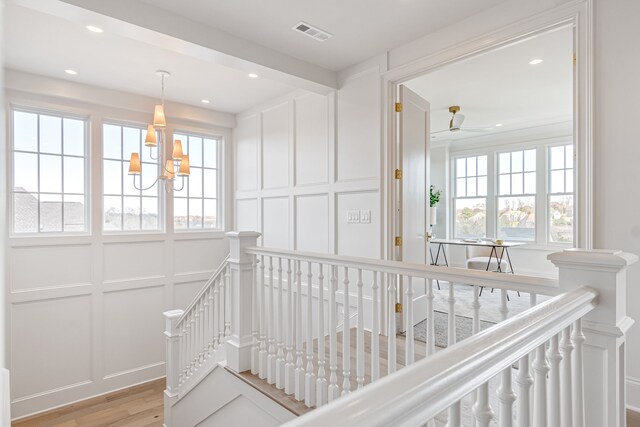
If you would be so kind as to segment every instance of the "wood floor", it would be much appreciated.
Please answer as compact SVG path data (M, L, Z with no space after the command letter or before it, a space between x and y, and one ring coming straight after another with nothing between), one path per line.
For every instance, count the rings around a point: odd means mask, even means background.
M162 379L73 404L33 417L12 423L12 427L96 427L100 426L119 427L125 426L132 427L162 427L163 421L163 392L166 382Z

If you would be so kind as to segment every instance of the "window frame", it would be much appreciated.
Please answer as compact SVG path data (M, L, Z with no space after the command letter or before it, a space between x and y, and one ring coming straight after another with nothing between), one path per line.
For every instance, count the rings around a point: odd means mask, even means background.
M10 196L8 201L10 226L9 233L9 238L59 237L90 236L92 231L91 215L92 209L91 174L92 176L91 161L92 154L90 141L91 129L91 115L83 114L64 109L30 106L11 102L9 106L10 119L8 124L9 136L8 146L10 151L10 157L7 181L10 186L7 192ZM64 119L78 120L84 122L83 143L83 156L64 154L64 133L61 139L61 153L44 153L46 155L59 156L61 160L61 193L45 193L44 194L58 195L62 196L61 231L55 231L15 232L15 221L15 153L30 153L38 155L38 168L37 172L38 190L38 197L40 193L40 155L44 154L40 151L40 130L39 115L58 117L62 120L61 132L64 132ZM80 195L84 198L84 231L64 231L64 172L64 157L83 158L84 174L83 178L84 194ZM15 112L19 112L38 115L38 144L37 151L32 152L15 149ZM40 204L38 198L38 229L40 225ZM81 196L76 193L70 193L74 196Z
M124 198L124 181L125 177L124 172L124 164L130 160L124 158L124 136L121 134L120 146L122 159L120 161L123 166L123 179L121 183L121 195L106 195L104 189L105 175L104 160L118 161L118 159L104 157L104 125L134 128L141 130L141 144L140 159L141 163L149 164L148 162L144 162L141 151L147 148L142 141L147 130L148 124L134 121L104 118L100 122L100 160L100 206L101 210L100 215L100 230L103 235L133 235L162 234L166 233L166 204L165 191L160 191L159 182L156 183L158 204L158 228L154 229L143 229L141 224L140 229L128 230L122 228L122 224L120 230L106 230L104 226L105 224L105 209L104 198L111 196ZM142 203L143 198L151 196L143 196L141 190L139 195L128 197L138 197ZM157 164L157 173L160 174L160 163L158 159ZM121 212L123 221L125 212ZM140 219L142 222L142 211L141 209ZM132 179L132 176L127 175Z
M489 211L490 181L490 170L491 164L489 155L483 152L479 153L461 153L452 157L452 177L453 183L449 186L453 189L451 198L453 219L451 224L452 234L455 238L469 238L466 236L459 236L456 231L457 203L458 200L485 199L485 213L484 236L476 236L483 239L488 234L489 222L489 216L487 215ZM478 196L478 177L486 177L487 183L487 190L485 196ZM476 180L476 196L468 196L467 180L474 177ZM486 157L486 175L478 175L478 158L483 156ZM468 175L467 170L467 159L475 157L476 171L475 175ZM457 170L458 166L457 161L461 159L465 159L465 173L464 177L458 177ZM458 179L465 179L465 196L458 196Z
M216 168L204 167L204 144L202 156L203 161L202 166L194 166L192 161L190 165L191 171L195 168L202 170L216 170L216 198L209 198L204 196L204 174L203 172L202 191L202 197L192 197L203 202L203 215L204 213L204 200L216 200L216 227L212 228L204 228L204 214L201 227L194 228L188 227L189 209L189 187L187 184L187 196L178 198L187 200L187 228L177 228L175 225L175 203L176 195L175 190L172 194L171 200L172 210L171 212L172 216L168 219L174 232L178 234L185 233L208 233L223 232L225 229L223 218L224 214L224 165L223 152L224 136L219 134L209 133L205 131L193 131L178 127L172 130L171 135L172 142L176 140L176 136L187 136L187 141L182 141L184 152L188 153L188 138L192 137L197 138L207 139L216 141ZM185 179L185 186L191 178L191 175ZM178 180L176 176L176 184Z

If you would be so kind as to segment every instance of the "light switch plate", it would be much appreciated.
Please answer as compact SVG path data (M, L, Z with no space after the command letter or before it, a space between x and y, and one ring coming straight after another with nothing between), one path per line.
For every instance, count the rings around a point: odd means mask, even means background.
M347 222L350 223L359 223L360 221L360 211L356 210L352 210L347 212Z
M363 223L371 223L371 211L369 210L360 210L359 212L360 218L360 222Z

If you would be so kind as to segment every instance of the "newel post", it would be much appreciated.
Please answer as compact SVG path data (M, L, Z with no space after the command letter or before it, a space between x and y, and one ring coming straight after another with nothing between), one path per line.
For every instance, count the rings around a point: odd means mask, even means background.
M252 290L254 277L252 261L253 256L246 253L246 248L256 246L260 233L243 231L241 232L230 232L226 233L230 246L229 266L230 270L230 287L229 291L230 303L231 333L226 342L226 349L227 367L237 372L242 372L251 369L252 325L253 308L252 303Z
M549 255L548 259L559 268L559 286L562 291L569 291L581 286L587 286L597 290L599 294L596 308L582 318L582 336L579 330L574 339L577 344L572 360L576 360L576 356L582 356L583 378L582 390L576 390L573 394L575 400L582 392L584 397L583 406L578 401L572 406L585 409L574 414L574 425L581 425L597 427L606 426L626 426L625 400L626 352L625 348L626 334L634 322L626 313L627 268L638 261L638 256L620 251L571 249ZM575 374L572 379L574 386L581 380ZM583 341L581 353L579 347Z
M177 398L178 394L179 378L179 353L180 345L179 340L180 336L180 332L177 326L177 321L183 315L183 310L178 309L164 312L163 315L165 318L165 358L166 380L166 387L164 393L164 426L171 427L171 407L173 403Z

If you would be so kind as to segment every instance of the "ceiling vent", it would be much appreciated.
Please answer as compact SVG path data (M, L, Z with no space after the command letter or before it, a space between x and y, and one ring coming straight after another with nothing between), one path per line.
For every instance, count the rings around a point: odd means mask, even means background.
M301 22L292 27L293 30L301 32L306 35L318 41L323 42L333 36L333 35L309 24L304 22Z

